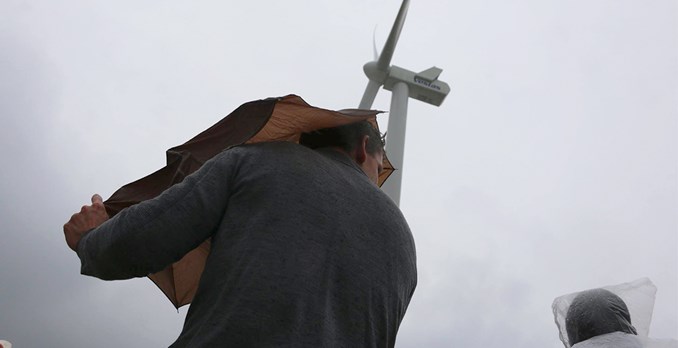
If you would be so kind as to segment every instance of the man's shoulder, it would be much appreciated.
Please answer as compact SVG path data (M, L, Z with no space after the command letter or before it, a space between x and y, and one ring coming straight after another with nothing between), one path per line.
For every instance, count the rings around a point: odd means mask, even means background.
M314 164L318 162L316 151L290 141L279 141L277 142L264 142L249 144L245 144L234 146L223 151L214 160L238 167L258 167L263 166L262 170L270 167L285 166L296 164L307 165Z
M273 142L264 142L244 144L233 146L225 151L229 151L248 154L251 153L294 153L311 151L309 148L290 141L277 141Z
M275 142L264 142L236 145L224 150L218 155L215 157L225 160L232 160L236 158L254 160L265 158L274 158L287 155L290 156L306 154L313 151L310 149L296 143L287 141L279 141Z

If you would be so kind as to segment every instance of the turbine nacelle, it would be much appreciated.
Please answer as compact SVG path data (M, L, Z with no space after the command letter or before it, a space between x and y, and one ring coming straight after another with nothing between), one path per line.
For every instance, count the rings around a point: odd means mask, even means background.
M447 83L438 80L438 77L443 70L435 67L417 73L395 66L391 66L383 85L384 89L392 91L395 84L402 81L408 85L409 97L437 106L441 105L447 95L450 91L450 87Z

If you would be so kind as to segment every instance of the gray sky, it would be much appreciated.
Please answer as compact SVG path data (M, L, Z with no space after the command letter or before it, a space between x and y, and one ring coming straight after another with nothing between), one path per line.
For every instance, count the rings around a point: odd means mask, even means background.
M678 4L675 0L413 1L392 63L417 72L435 65L444 69L441 77L453 90L440 108L410 100L401 207L412 228L418 248L419 285L399 333L397 347L561 347L550 308L554 297L576 291L648 277L659 287L650 336L678 338ZM361 65L372 58L372 36L376 24L377 47L382 47L401 1L393 0L298 1L198 2L168 1L4 1L0 2L0 136L5 166L0 172L0 218L3 250L0 254L0 337L22 347L121 346L167 346L178 336L186 310L176 311L149 279L107 282L79 275L79 260L64 244L61 226L95 191L107 198L116 188L162 167L165 149L184 142L246 101L295 93L313 105L328 108L356 107L366 84ZM373 107L388 110L390 94L382 89Z

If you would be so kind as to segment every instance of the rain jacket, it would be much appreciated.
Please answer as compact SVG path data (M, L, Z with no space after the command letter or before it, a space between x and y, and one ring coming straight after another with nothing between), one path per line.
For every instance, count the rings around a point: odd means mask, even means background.
M619 332L615 332L594 337L585 341L576 344L571 348L678 348L678 341L674 340L660 340Z

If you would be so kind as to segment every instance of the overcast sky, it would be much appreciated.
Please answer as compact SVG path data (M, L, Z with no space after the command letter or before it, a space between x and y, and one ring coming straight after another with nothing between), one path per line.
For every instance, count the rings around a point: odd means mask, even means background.
M440 108L410 100L401 206L415 237L418 250L419 285L399 333L397 347L562 347L550 308L553 298L567 293L649 277L658 288L651 336L678 338L678 3L674 0L487 0L473 1L413 0L392 64L418 72L436 65L453 90ZM296 93L312 105L335 109L356 107L367 81L361 66L372 58L372 40L376 25L377 46L381 48L400 5L400 0L178 1L39 1L4 0L0 4L0 143L3 153L0 174L0 234L0 337L19 347L157 347L169 345L178 336L187 308L177 311L149 279L107 282L79 275L79 261L63 241L62 224L97 192L106 198L119 187L164 166L164 150L184 142L247 101ZM388 110L390 93L381 90L373 108ZM387 115L379 120L385 130Z

